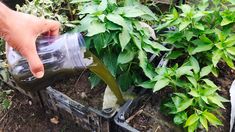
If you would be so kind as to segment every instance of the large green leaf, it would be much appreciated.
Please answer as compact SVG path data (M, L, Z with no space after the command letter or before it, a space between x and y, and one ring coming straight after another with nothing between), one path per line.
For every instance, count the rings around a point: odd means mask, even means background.
M175 124L179 125L183 123L187 120L187 113L185 112L180 112L182 113L177 113L174 118L173 120Z
M123 51L124 50L126 46L129 42L131 38L129 33L127 29L123 29L121 33L119 33L119 39L122 50Z
M193 84L194 88L197 88L197 82L195 78L190 76L187 76L187 79L191 82L189 83Z
M139 17L145 14L147 14L141 10L142 9L135 7L137 6L132 7L134 6L127 6L122 8L126 8L124 10L124 16L127 17L131 17L129 18L135 17Z
M120 53L118 57L118 61L116 61L120 64L124 64L130 62L132 59L133 61L133 57L134 58L136 53L134 51L128 50L124 50L124 51Z
M118 77L118 82L120 83L118 83L120 86L122 90L123 91L124 91L128 90L132 82L132 78L129 72L127 72L129 71L125 72Z
M191 56L189 60L190 60L191 66L192 66L195 73L199 73L200 69L199 63L198 62L196 58L192 56Z
M181 31L187 27L191 22L189 21L185 21L181 22L181 24L179 26L179 31Z
M207 51L212 49L213 48L213 44L202 42L204 41L198 39L191 42L196 45L196 48L192 50L191 54L195 54L201 52Z
M100 11L102 11L106 10L106 9L108 5L108 4L107 0L101 0L101 2L98 7L99 12Z
M208 79L202 79L207 85L213 88L218 88L214 83L214 82Z
M167 57L167 59L175 59L181 56L182 54L183 56L183 52L178 50L176 51L172 51Z
M200 116L200 122L202 125L206 130L207 132L208 130L208 124L207 120L204 116Z
M212 96L208 96L209 101L210 101L215 104L224 109L225 109L224 105L221 103L220 98L219 98L215 95L210 95Z
M89 80L91 84L91 88L94 88L101 80L97 75L93 74L92 73L89 77Z
M117 66L117 54L115 54L110 51L108 51L108 53L107 51L103 57L103 61L105 65L112 74L114 76L116 76Z
M190 126L199 120L199 116L195 113L191 115L190 115L185 124L184 127Z
M208 75L212 70L212 66L210 65L203 67L200 72L200 78L201 78Z
M98 54L99 52L100 54L101 49L104 48L105 44L104 38L102 34L97 35L93 36L94 39L93 40L94 46Z
M170 83L170 80L166 78L162 78L164 79L158 80L154 86L153 92L159 91L160 90L166 86Z
M178 78L182 76L183 75L187 74L188 72L192 70L192 66L183 66L179 67L176 71L176 75Z
M201 114L211 123L211 124L215 126L220 125L222 126L223 125L221 121L213 114L209 112L205 111Z
M139 63L140 68L141 67L145 74L149 79L153 79L153 78L156 74L154 71L153 67L152 66L148 61L147 56L142 50L140 50L138 55Z
M223 52L221 50L217 49L216 52L215 50L212 56L212 60L214 67L216 67L218 62L219 62L222 56Z
M193 99L184 99L180 104L178 108L177 106L177 112L179 112L183 111L192 105L193 101Z
M124 19L124 18L117 14L109 14L106 16L108 20L114 23L123 27L123 28L127 28L127 25Z
M224 55L223 58L223 59L229 67L235 69L233 61L230 57Z
M137 86L139 86L147 89L153 89L155 84L157 83L154 81L146 81L144 82L143 82Z
M94 36L94 35L102 33L106 31L105 24L101 23L97 21L93 21L92 23L91 21L91 24L88 28L88 32L87 36Z
M235 55L235 47L230 47L226 49L228 53L232 54L230 55Z

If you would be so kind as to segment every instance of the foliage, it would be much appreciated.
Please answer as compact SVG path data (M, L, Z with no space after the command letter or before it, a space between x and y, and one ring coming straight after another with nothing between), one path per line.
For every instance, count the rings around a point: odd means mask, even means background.
M0 38L0 56L2 56L4 54L5 48L3 39Z
M21 6L17 5L16 7L18 11L30 14L32 14L36 16L45 18L50 19L57 20L61 23L63 32L66 32L74 28L78 22L79 22L77 13L78 13L80 8L82 8L79 4L75 4L71 3L71 0L38 0L32 1L26 0L25 4Z
M3 89L4 84L3 81L5 81L5 83L8 79L9 78L7 72L6 67L7 67L6 63L2 60L0 60L0 101L1 105L0 107L4 109L9 109L12 103L9 97L10 97L9 95L11 94L12 90L7 90Z
M94 52L100 57L111 72L118 80L122 89L122 90L126 90L129 86L134 84L139 85L138 79L142 78L143 74L136 74L136 71L142 70L144 74L147 78L152 79L155 75L153 67L150 63L148 59L147 54L153 54L158 55L162 51L166 51L170 50L160 44L156 41L151 41L151 37L150 26L146 24L152 22L157 21L157 17L146 6L142 5L137 2L133 2L125 1L125 3L118 3L115 1L110 0L106 0L98 1L90 0L84 4L84 7L79 14L82 18L78 27L78 31L86 33L85 41L86 39L87 48Z
M163 109L167 111L168 114L173 115L175 124L182 125L190 131L195 131L198 127L203 126L208 131L209 124L214 125L212 126L222 125L222 122L213 114L220 108L224 108L223 102L229 102L218 94L219 88L209 78L208 76L211 72L214 76L218 76L219 69L217 67L218 62L225 62L230 68L234 69L234 44L234 32L233 28L235 20L233 15L234 11L232 7L233 3L229 3L229 1L222 1L218 0L214 1L203 0L200 4L193 5L191 6L186 4L179 6L179 10L173 9L172 12L168 13L163 16L159 25L155 30L160 30L169 27L175 27L175 30L167 32L163 37L162 41L173 46L175 48L168 54L167 58L171 61L169 67L159 68L156 69L157 76L151 80L142 83L141 86L148 88L152 88L154 92L162 89L165 87L173 87L174 93L170 95L170 99L163 104ZM180 67L177 65L182 64Z

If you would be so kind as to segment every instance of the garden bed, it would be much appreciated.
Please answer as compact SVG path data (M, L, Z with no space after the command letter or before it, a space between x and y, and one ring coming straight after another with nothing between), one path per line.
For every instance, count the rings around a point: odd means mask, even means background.
M103 103L103 99L104 93L106 86L104 83L101 83L97 86L93 88L91 88L91 85L88 78L89 78L89 71L85 71L77 75L70 77L72 78L67 78L63 80L59 81L57 81L53 87L54 88L59 91L63 93L68 96L75 101L77 101L86 106L92 107L98 110L102 110Z

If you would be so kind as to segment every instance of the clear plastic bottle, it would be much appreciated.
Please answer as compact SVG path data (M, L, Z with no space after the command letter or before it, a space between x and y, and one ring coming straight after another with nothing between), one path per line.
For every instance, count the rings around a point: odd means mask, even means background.
M19 86L29 91L34 90L40 89L49 85L55 80L60 77L64 74L70 74L74 73L74 70L84 69L93 63L92 57L85 57L86 50L84 40L80 33L69 33L56 37L39 37L36 42L37 51L40 58L44 66L45 72L44 77L40 79L35 78L30 71L28 63L24 57L23 57L16 51L11 47L7 46L7 58L9 66L9 70L14 79Z

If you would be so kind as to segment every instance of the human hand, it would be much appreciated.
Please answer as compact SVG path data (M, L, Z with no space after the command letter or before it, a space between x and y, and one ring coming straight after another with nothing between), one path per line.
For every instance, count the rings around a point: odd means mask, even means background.
M23 56L27 59L30 69L32 73L36 78L40 78L43 77L44 73L44 68L42 63L37 53L36 48L35 42L37 38L40 34L55 36L59 35L59 30L60 26L59 22L51 20L48 20L41 18L36 17L31 15L18 12L12 11L9 16L8 16L6 29L4 35L3 33L3 37L8 44L16 50Z

